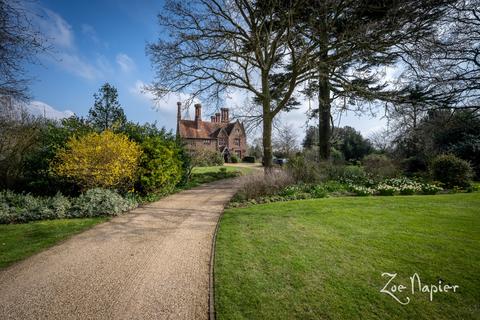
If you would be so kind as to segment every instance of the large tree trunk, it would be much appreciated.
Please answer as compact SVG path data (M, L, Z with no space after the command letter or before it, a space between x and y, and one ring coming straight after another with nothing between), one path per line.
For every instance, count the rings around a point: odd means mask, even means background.
M328 56L328 38L326 22L325 23L326 16L324 8L321 10L323 19L322 20L319 32L319 41L321 44L320 48L318 69L319 73L318 82L318 98L319 106L318 110L319 122L319 160L328 160L330 157L331 121L330 123L331 115L329 79Z
M261 79L262 81L262 90L263 98L262 96L263 126L263 152L264 150L263 161L266 173L268 173L273 166L272 139L272 124L273 116L271 110L271 100L269 84L268 77L268 72L262 71Z
M263 123L263 160L266 171L271 170L269 169L273 166L272 139L272 119L270 113L266 114L264 112Z
M319 160L328 160L330 157L331 141L331 116L330 95L330 91L328 85L328 76L320 74L322 75L319 78L319 144Z

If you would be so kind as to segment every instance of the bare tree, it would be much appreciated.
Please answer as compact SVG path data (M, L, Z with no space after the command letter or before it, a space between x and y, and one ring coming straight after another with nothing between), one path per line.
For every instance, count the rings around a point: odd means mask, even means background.
M0 0L0 95L12 97L16 99L24 99L28 97L28 89L29 77L27 76L24 68L26 63L36 62L38 53L50 50L45 37L33 26L31 19L31 15L25 7L25 2L17 0Z
M277 130L277 134L275 136L273 145L274 149L284 157L290 158L289 157L293 156L294 152L298 151L298 138L293 128L293 126L289 125L283 125Z
M159 23L168 37L163 36L155 43L149 44L147 48L156 72L156 80L151 88L160 98L170 92L183 92L212 101L218 101L231 89L239 89L251 93L261 107L264 156L264 163L267 168L272 167L272 122L277 115L288 107L297 86L306 80L310 71L307 67L309 56L314 50L315 44L308 39L298 37L296 33L295 17L303 3L302 1L284 2L280 1L220 0L196 0L185 3L171 0L166 2L164 14L159 15Z

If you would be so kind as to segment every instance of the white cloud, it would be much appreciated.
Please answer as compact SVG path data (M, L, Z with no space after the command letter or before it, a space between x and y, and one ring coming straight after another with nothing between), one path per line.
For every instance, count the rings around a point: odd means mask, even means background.
M53 47L52 51L43 56L44 59L60 67L70 73L88 80L93 80L102 77L105 70L105 63L97 59L95 63L91 63L80 54L75 44L75 39L73 29L70 24L57 13L49 9L36 5L32 8L32 20L38 27L48 40ZM86 25L82 27L82 32L91 34L95 31Z
M39 14L34 16L35 21L43 33L48 39L56 48L69 49L74 49L74 35L71 26L58 14L46 8L39 8L40 11Z
M81 57L73 53L63 52L59 53L54 61L56 61L59 66L73 74L89 80L92 80L99 77L101 74L99 70L93 65L85 61Z
M26 105L26 110L33 115L38 116L45 116L46 118L58 120L60 119L67 118L74 115L73 111L68 110L60 111L49 105L43 102L39 101L32 101Z
M175 114L177 110L177 101L184 102L190 99L187 94L172 93L161 99L157 99L154 93L146 89L146 83L140 80L137 80L134 85L129 88L129 92L138 99L152 103L151 104L152 109L161 113L171 114ZM201 102L197 99L193 99L192 103L197 103ZM188 110L183 110L187 113L188 113Z
M81 28L82 33L92 40L93 42L97 44L101 42L100 41L97 35L96 31L94 27L88 24L83 24L82 23Z
M127 73L135 69L135 64L133 60L126 54L122 53L118 53L120 54L117 54L116 59L117 64L119 65L122 71Z

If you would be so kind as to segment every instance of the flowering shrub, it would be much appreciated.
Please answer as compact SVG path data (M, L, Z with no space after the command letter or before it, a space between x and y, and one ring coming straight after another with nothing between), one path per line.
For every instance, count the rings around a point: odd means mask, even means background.
M403 195L412 195L421 191L422 190L422 186L420 183L416 182L411 182L413 183L405 184L400 186L400 194Z
M369 196L374 194L376 190L375 189L363 186L355 185L350 185L349 188L351 192L355 193L355 195L360 196Z
M443 190L442 188L436 185L432 184L423 184L422 187L422 192L425 194L429 195L433 195Z
M399 192L399 188L394 186L389 185L384 183L380 183L376 188L377 191L379 195L386 196L392 196L396 193Z
M140 147L136 143L129 140L126 135L116 134L110 131L105 131L101 133L91 133L79 138L75 137L71 138L66 144L66 148L61 150L56 154L56 158L52 165L53 171L59 175L75 181L85 189L97 187L110 188L125 188L131 185L135 179L139 158L142 153Z

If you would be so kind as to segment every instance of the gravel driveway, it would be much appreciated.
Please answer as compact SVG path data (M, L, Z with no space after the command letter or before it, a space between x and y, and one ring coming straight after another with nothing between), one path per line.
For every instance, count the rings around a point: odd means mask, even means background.
M0 319L208 319L209 264L212 239L216 224L225 204L235 192L236 180L223 180L172 195L157 202L137 209L127 215L118 217L71 238L60 244L33 256L0 272Z

